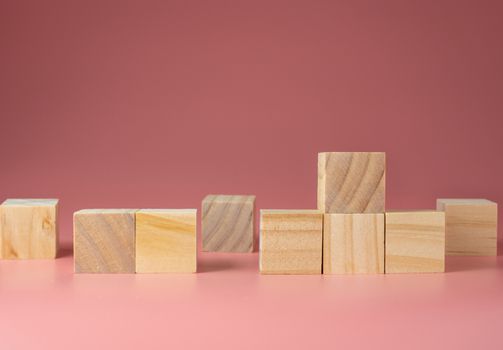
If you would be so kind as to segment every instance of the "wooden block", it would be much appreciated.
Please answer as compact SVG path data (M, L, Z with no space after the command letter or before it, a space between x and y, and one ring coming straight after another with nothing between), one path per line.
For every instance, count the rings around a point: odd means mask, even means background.
M135 214L136 210L130 209L88 209L79 211L74 213L74 261L76 273L135 273Z
M325 213L383 213L385 209L385 153L377 152L327 152L318 154L318 209Z
M263 274L320 274L322 261L322 242L323 214L316 210L261 210L260 215L260 272Z
M136 211L136 273L191 273L196 272L197 260L196 227L197 217L197 209L148 209Z
M323 248L323 274L373 274L384 273L384 214L370 214L325 214L324 219Z
M415 273L444 272L445 250L445 213L438 211L398 211L394 212L386 212L385 235L386 246L385 249L385 273Z
M203 199L202 206L202 226L203 250L210 252L251 252L253 248L254 220L255 196L249 195L208 195Z
M58 199L8 199L0 205L0 258L5 259L51 259L56 258L59 244L58 227L57 223L58 207Z
M446 229L446 255L485 256L493 256L497 255L497 203L484 199L437 199L437 210L445 211Z

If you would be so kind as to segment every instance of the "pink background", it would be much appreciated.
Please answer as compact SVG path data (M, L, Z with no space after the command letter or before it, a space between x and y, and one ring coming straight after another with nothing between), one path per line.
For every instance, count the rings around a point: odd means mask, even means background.
M502 119L503 63L503 3L498 1L24 1L0 1L0 197L59 197L61 233L66 242L71 241L73 211L83 208L110 207L200 207L200 200L208 193L256 194L258 208L314 208L316 204L316 164L318 151L387 151L387 208L434 208L436 197L481 197L503 203ZM391 334L397 343L419 337L426 346L503 345L494 330L503 315L501 259L493 259L451 260L447 274L431 276L299 277L261 278L257 273L256 255L201 257L202 274L194 276L152 276L80 277L71 275L71 257L67 252L57 262L3 262L0 266L0 334L10 350L36 344L70 346L112 342L125 346L154 344L237 345L303 346L370 343L388 345Z

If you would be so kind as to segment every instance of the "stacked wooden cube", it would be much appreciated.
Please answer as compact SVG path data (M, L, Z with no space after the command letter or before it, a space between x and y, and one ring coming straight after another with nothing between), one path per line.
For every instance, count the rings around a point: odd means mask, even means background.
M385 204L386 153L374 152L327 152L318 154L318 210L262 210L260 217L260 271L264 274L354 274L412 273L444 272L445 268L445 255L496 255L497 217L497 204L486 200L438 200L437 210L418 210L386 211Z
M74 260L76 273L188 273L197 272L196 209L145 209L141 210L127 209L87 209L74 213Z

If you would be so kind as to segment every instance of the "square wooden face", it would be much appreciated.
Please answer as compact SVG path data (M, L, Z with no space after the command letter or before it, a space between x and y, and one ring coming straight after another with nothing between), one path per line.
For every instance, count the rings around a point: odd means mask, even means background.
M445 213L433 211L431 212L396 212L386 213L386 273L413 273L444 272L445 250Z
M260 246L260 271L264 274L320 274L322 261L322 226L323 218L321 213L286 212L262 211L261 215Z
M59 237L58 237L57 214L57 201L43 202L39 200L32 205L30 202L18 200L14 202L12 200L4 202L0 207L0 258L7 259L52 259L56 257L57 253Z
M193 273L197 270L196 212L195 208L186 210L141 210L136 213L136 273Z
M375 274L384 273L384 214L325 214L324 219L323 246L323 270L324 274Z

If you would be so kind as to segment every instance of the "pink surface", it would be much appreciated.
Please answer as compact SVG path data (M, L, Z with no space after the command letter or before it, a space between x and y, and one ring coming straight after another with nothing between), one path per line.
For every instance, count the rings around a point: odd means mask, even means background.
M257 254L227 255L205 253L200 260L201 273L194 275L72 275L72 257L38 263L0 261L0 330L2 349L194 349L209 348L246 349L334 349L363 348L439 349L502 349L503 341L500 330L503 313L503 258L449 258L447 265L448 272L444 274L359 276L262 276L257 273Z
M256 194L258 208L315 208L316 199L316 155L318 151L354 150L387 151L387 208L433 208L437 197L482 197L503 203L503 164L501 160L503 120L503 89L502 2L496 1L187 1L7 1L0 1L0 197L59 197L61 231L65 241L71 241L73 211L83 208L110 207L200 207L200 200L208 193ZM0 344L7 349L118 344L129 347L153 344L207 344L287 347L366 345L420 344L431 347L502 347L497 325L503 317L501 259L453 259L453 272L429 276L271 277L257 275L257 255L202 257L201 266L211 271L192 276L72 276L70 255L54 262L0 262Z

